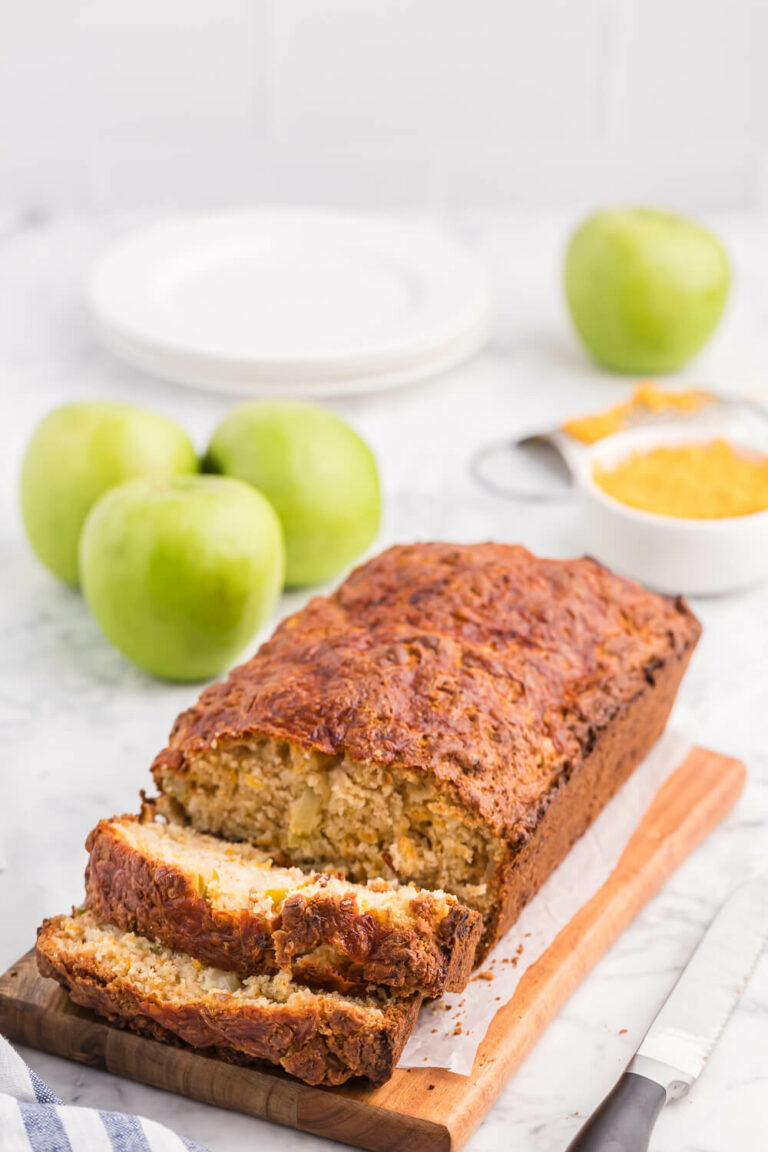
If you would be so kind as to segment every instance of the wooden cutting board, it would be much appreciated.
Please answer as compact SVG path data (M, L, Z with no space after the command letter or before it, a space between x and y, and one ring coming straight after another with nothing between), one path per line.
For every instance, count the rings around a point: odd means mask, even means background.
M0 978L0 1030L13 1040L228 1109L235 1110L376 1152L427 1152L459 1149L489 1111L500 1092L546 1028L591 969L673 871L732 808L743 787L745 775L742 763L697 747L660 790L610 878L559 935L547 952L525 973L512 999L499 1009L479 1049L471 1078L436 1069L398 1070L387 1084L377 1089L354 1084L332 1089L309 1087L280 1072L233 1066L187 1048L174 1048L124 1032L75 1006L53 981L39 978L31 951Z

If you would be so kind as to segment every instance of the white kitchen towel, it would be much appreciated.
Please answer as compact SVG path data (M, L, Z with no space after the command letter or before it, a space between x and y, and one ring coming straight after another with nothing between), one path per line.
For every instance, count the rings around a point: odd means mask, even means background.
M0 1036L0 1152L206 1152L200 1146L151 1120L126 1114L65 1105L24 1062L4 1037Z

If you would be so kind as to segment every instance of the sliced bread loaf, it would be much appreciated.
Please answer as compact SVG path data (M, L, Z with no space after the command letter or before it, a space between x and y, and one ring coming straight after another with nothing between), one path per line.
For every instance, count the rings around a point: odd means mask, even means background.
M86 905L103 919L187 953L208 964L245 975L287 970L298 984L358 994L372 985L384 985L402 995L417 991L434 998L447 990L459 991L467 984L482 926L481 914L462 906L454 896L384 881L356 885L336 875L278 867L262 852L246 844L229 842L177 825L125 816L101 821L88 838L89 862L86 874Z
M71 916L58 916L44 922L38 933L37 960L42 975L52 977L68 989L73 1000L124 1027L162 1039L178 1038L195 1047L216 1049L220 1055L234 1060L255 1059L278 1065L309 1084L339 1084L356 1075L380 1084L390 1076L418 1013L421 996L390 998L382 993L355 999L332 992L317 993L294 983L287 972L241 979L235 974L202 965L199 961L108 924L89 911Z
M658 596L586 558L566 561L537 558L521 547L496 544L419 543L389 549L357 570L329 597L314 597L300 612L286 619L250 661L233 671L226 682L210 686L176 722L169 743L153 762L160 807L170 818L234 840L248 840L284 863L334 869L359 882L380 877L448 891L485 917L479 957L502 935L654 744L661 733L701 628L684 600Z

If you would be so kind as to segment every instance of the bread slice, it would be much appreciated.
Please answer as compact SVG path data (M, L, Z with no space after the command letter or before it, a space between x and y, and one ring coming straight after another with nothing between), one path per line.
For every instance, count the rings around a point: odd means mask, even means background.
M548 560L513 545L421 543L391 548L352 573L332 596L313 598L301 611L284 621L250 661L204 691L198 702L177 719L167 747L156 757L153 769L161 810L170 818L234 840L248 840L283 863L337 869L356 882L382 877L450 892L483 915L485 928L477 959L500 937L659 738L701 628L684 600L655 594L587 559Z
M209 967L185 955L108 924L88 911L70 916L58 916L44 922L39 931L36 950L39 970L67 988L73 1000L124 1027L167 1040L169 1033L197 1048L216 1048L220 1054L235 1060L258 1059L277 1065L308 1083L334 1085L362 1075L378 1085L390 1077L417 1016L421 996L391 998L383 994L354 999L334 992L317 993L294 983L287 974L252 976L242 980L233 973Z
M417 991L431 997L462 989L468 981L482 927L481 915L462 906L454 896L378 880L366 886L350 883L339 876L276 866L264 853L246 844L235 844L176 825L129 816L102 820L88 837L89 861L86 873L86 906L103 919L189 954L206 963L244 976L288 970L296 983L358 994L375 983L407 996Z

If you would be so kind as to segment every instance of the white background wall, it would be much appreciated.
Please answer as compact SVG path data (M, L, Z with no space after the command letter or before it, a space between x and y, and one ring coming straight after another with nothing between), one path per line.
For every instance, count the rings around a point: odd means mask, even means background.
M280 200L392 206L410 204L434 207L587 204L605 200L654 200L701 209L768 207L768 2L759 0L0 0L0 205L46 209L187 206Z

